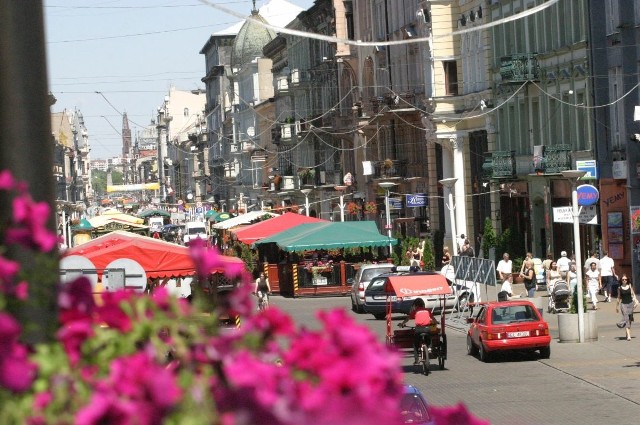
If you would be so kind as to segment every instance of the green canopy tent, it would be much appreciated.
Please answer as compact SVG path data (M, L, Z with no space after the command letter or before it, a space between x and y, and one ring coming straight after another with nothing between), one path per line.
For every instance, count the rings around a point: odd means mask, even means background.
M142 218L146 218L156 216L169 218L171 215L168 211L156 209L149 209L138 213L138 217Z
M254 247L274 242L282 250L292 252L311 250L348 248L357 247L382 247L397 244L397 239L380 234L375 223L371 221L354 221L350 222L323 222L302 224L260 240L253 244Z

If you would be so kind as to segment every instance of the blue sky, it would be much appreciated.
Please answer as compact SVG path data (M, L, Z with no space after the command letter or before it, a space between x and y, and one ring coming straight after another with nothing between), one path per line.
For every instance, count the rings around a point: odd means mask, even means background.
M211 34L235 24L239 19L195 0L44 0L44 6L49 83L50 90L58 100L51 111L73 110L77 108L83 113L90 138L92 159L113 157L120 154L122 145L120 133L122 125L121 113L127 112L133 135L137 129L148 125L171 85L183 90L205 88L201 80L205 73L204 56L199 53ZM248 17L252 7L252 1L211 0ZM314 0L287 0L305 10L312 6ZM256 4L259 8L264 2L257 0Z

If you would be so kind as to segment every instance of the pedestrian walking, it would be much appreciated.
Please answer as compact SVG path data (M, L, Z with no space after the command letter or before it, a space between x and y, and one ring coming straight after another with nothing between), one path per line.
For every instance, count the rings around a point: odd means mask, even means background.
M532 260L525 260L523 270L520 275L524 282L523 282L529 298L533 298L535 296L536 286L537 288L535 271L533 267L533 263Z
M598 253L594 250L591 255L585 261L583 268L584 272L588 271L590 269L590 265L593 261L597 264L597 268L600 269L600 261L598 257Z
M638 302L633 288L630 284L629 280L626 274L623 274L621 280L620 288L619 289L617 299L616 312L622 311L622 320L618 326L624 322L624 326L626 334L627 341L631 340L630 326L633 319L633 311Z
M449 265L451 260L451 255L447 246L444 246L443 249L442 261L442 265L443 267Z
M546 280L547 290L550 296L552 292L554 287L557 282L563 279L563 278L560 272L556 261L552 261L549 270L547 270L545 278Z
M559 270L562 276L562 278L565 278L566 274L570 269L570 265L571 261L567 256L567 252L563 250L560 257L556 262Z
M502 282L506 281L508 277L512 275L512 261L510 258L509 254L505 252L502 259L498 263L496 269L499 278Z
M605 302L611 302L611 295L613 295L615 290L617 294L617 283L618 277L615 272L614 261L611 257L608 256L608 252L603 250L603 256L600 260L600 272L602 280L602 284L603 294L605 297Z
M577 289L577 266L575 262L571 262L570 269L567 275L566 279L570 288L572 293L576 291Z
M474 249L470 246L470 241L467 239L464 244L460 253L460 256L463 256L474 257L475 255Z
M525 268L525 263L528 261L533 261L533 255L532 253L528 252L527 252L523 261L521 265L520 273L523 273ZM532 263L532 268L535 268L533 266L533 262ZM534 273L535 273L535 269L534 269Z
M590 263L590 270L586 272L587 284L587 289L590 296L593 307L594 310L598 310L597 305L598 301L597 298L597 294L599 290L602 286L601 276L600 272L597 268L595 263Z

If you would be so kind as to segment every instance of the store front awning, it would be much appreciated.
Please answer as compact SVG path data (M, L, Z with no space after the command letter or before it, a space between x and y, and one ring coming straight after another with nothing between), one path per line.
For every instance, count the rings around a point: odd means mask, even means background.
M397 244L397 239L380 234L375 223L371 221L355 221L351 222L322 222L301 224L295 227L273 235L255 242L254 247L269 243L274 243L284 251L295 252L310 250L347 248L358 247L379 247Z
M237 240L249 245L257 241L305 223L326 222L328 221L295 213L288 212L283 215L241 228L233 232Z

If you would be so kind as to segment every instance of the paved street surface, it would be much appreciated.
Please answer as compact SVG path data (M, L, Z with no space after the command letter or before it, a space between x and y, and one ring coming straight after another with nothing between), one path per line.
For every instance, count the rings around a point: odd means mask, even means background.
M404 381L419 387L433 405L452 405L462 400L476 416L489 420L493 425L574 424L597 424L634 425L640 423L640 322L632 326L632 341L624 340L624 332L614 325L621 318L615 311L615 303L601 303L598 310L598 341L585 343L558 343L557 317L544 311L544 317L549 322L553 337L550 359L540 360L537 354L518 353L498 357L491 363L486 364L466 354L466 335L463 330L448 327L448 357L444 371L433 365L429 377L414 372L411 353L403 358ZM271 301L294 317L299 324L317 328L314 312L324 308L344 308L350 310L349 297L291 299L274 296ZM384 342L385 322L376 320L370 315L350 313L357 321L367 325ZM488 288L488 297L495 297L495 288ZM394 319L394 328L401 317L397 315ZM640 313L636 310L636 320L640 320ZM546 293L540 291L540 296L546 299ZM515 284L515 292L521 291Z

